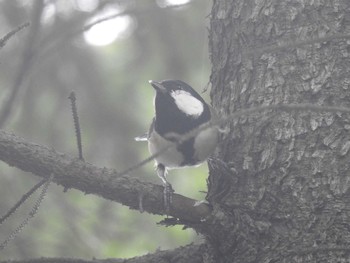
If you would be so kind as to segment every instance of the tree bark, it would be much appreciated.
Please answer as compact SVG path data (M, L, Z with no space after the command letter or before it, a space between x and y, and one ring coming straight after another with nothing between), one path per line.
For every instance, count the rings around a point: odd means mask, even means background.
M345 262L349 257L350 232L349 225L349 178L350 120L348 114L269 111L250 115L230 122L227 126L228 133L222 138L218 152L210 164L210 171L208 199L213 206L216 227L208 229L206 236L215 262ZM334 1L274 0L261 1L245 0L215 0L211 14L210 47L212 66L212 101L220 116L226 116L238 110L258 106L285 103L309 103L322 106L333 105L349 107L349 42L341 38L330 38L320 43L311 41L323 37L346 33L350 25L350 2L345 0ZM263 51L269 46L277 47L269 52ZM307 40L309 44L301 46L297 43Z
M301 0L214 0L211 16L210 49L213 68L211 76L212 89L211 94L213 106L223 118L243 110L266 105L262 112L252 111L227 123L226 128L227 133L223 134L216 154L209 162L210 173L207 199L211 205L193 206L194 200L174 194L171 214L205 236L205 243L201 245L191 245L172 251L159 252L140 258L129 259L125 262L256 262L346 262L350 256L349 199L349 177L350 121L348 113L329 111L318 112L296 111L268 106L282 104L313 104L321 107L332 106L343 107L349 111L349 58L350 42L343 38L350 26L350 3L346 0L313 1ZM142 206L143 210L150 213L163 214L163 188L159 186L140 181L107 168L101 168L57 152L46 147L31 143L6 132L0 132L0 159L14 166L42 177L54 176L53 181L67 188L73 187L87 193L92 193L137 209ZM61 262L66 259L38 259L37 262ZM109 262L121 262L117 259Z
M109 200L115 201L134 209L145 211L152 214L165 214L163 203L163 187L159 185L155 185L151 183L143 182L126 174L122 175L113 169L103 168L98 167L83 161L77 158L73 158L65 154L59 153L52 149L33 143L28 142L21 138L13 134L4 131L0 131L0 159L10 165L44 178L48 178L53 173L53 181L66 189L73 188L77 189L87 194L94 194ZM198 223L209 214L210 210L207 204L193 205L197 201L174 193L173 198L172 209L169 215L179 219L184 223L190 224L194 224Z

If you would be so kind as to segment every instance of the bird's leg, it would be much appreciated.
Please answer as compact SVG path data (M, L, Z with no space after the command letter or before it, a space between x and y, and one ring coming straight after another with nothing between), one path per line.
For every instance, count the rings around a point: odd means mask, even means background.
M167 214L170 212L170 206L172 202L172 195L174 191L172 188L171 184L166 180L166 169L164 165L162 164L158 164L157 167L157 173L160 178L162 181L164 186L164 190L163 194L164 204L165 210Z

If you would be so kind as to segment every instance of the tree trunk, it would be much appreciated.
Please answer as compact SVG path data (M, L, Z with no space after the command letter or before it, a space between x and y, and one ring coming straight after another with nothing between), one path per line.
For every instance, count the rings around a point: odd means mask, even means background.
M178 219L167 218L163 223L188 225L205 236L205 243L198 245L193 244L171 251L158 252L134 259L93 260L99 262L201 262L207 263L291 262L350 262L350 232L349 221L350 205L349 176L350 122L349 61L350 42L346 33L350 25L350 2L346 0L214 0L211 17L210 46L212 65L212 102L221 117L228 117L240 110L263 106L283 104L314 104L320 108L328 106L344 107L341 113L319 110L315 107L303 107L312 111L293 111L291 107L282 107L244 115L227 123L217 153L209 162L210 173L207 198L211 206L204 204L194 207L195 201L174 193L170 215ZM43 177L53 176L53 182L112 200L147 213L164 214L162 186L147 183L126 175L129 171L119 173L111 169L100 168L39 145L27 142L11 134L0 131L0 159L8 164ZM41 258L27 262L92 262L70 259L49 259Z
M208 199L213 206L215 227L208 227L206 231L212 262L345 262L350 258L349 197L349 175L350 123L349 114L299 111L265 111L242 117L227 124L226 130L215 158L210 163L210 171ZM349 107L349 74L350 62L349 58L350 42L340 36L350 27L350 2L346 0L321 0L317 1L295 0L269 0L265 1L241 0L215 0L211 14L210 47L212 66L212 103L222 117L238 110L264 105L308 103L321 106L332 105Z

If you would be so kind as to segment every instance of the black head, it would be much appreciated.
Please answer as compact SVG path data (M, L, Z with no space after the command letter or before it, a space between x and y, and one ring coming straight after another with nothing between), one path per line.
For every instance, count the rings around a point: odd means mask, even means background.
M211 117L209 107L200 95L190 86L184 82L179 80L164 80L160 82L149 81L152 86L156 90L155 105L156 116L155 121L155 128L158 133L162 135L173 132L182 134L194 129L203 123L209 121Z
M165 80L158 82L150 80L149 82L154 88L157 92L170 94L172 92L180 90L187 92L197 99L203 103L206 103L203 99L191 86L184 82L180 80Z

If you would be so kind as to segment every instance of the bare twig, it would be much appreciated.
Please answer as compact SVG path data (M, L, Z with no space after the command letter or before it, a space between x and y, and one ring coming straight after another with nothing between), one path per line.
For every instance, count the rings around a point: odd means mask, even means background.
M48 43L40 50L40 54L39 54L41 58L46 58L51 52L52 54L52 50L56 50L61 46L69 41L73 40L75 37L79 36L86 31L87 31L97 24L102 23L115 18L118 17L123 16L127 14L130 14L132 12L128 12L124 11L126 12L119 12L115 14L109 15L87 24L84 26L80 26L82 25L77 26L73 25L71 30L68 32L64 32L64 34L59 37L55 39L50 43ZM97 9L96 11L92 13L92 15L96 14L101 9Z
M86 25L80 30L75 32L74 35L77 35L84 32L89 30L94 26L96 25L121 16L129 15L131 13L129 12L118 12L114 14L112 14L107 16L96 20Z
M48 188L54 176L52 173L49 178L45 180L45 183L43 188L31 211L30 210L29 214L26 219L22 221L22 222L8 237L8 238L3 241L0 245L0 251L4 249L8 244L11 241L19 234L28 223L30 219L31 219L36 215L39 208L46 194Z
M0 225L15 212L30 196L39 188L47 181L47 179L43 179L33 187L25 194L22 197L2 218L1 216L0 220Z
M74 124L77 142L78 151L80 160L84 160L83 155L82 147L81 132L79 120L76 103L76 98L75 93L73 90L70 94L69 98L71 102L71 106Z
M44 58L54 50L57 50L58 47L71 40L92 28L94 26L112 19L123 16L134 16L140 14L151 13L154 11L154 7L141 10L128 10L114 13L93 21L83 26L73 26L70 32L65 32L65 34L61 36L56 39L51 43L43 48L40 52L40 56ZM91 14L86 20L94 16L105 7L108 3L104 5L100 5L102 6L95 10ZM175 9L180 6L171 5L173 6L167 6L168 9Z
M152 161L157 157L161 155L161 154L175 146L176 145L169 145L167 146L162 148L162 149L155 153L151 155L147 158L139 162L134 165L133 165L121 172L115 175L116 176L121 176L126 175L135 170L136 170L146 164Z
M0 49L5 46L8 40L17 33L23 29L29 26L30 24L30 22L27 22L19 26L15 29L6 34L3 38L0 39Z
M0 115L0 128L3 128L11 113L15 103L15 100L23 84L25 78L30 68L34 54L34 43L35 43L40 30L40 26L41 16L44 5L44 0L39 0L34 2L35 3L33 8L32 19L30 30L27 38L22 56L22 61L19 67L18 72L15 79L12 87L11 92L7 99L3 104L1 108Z

